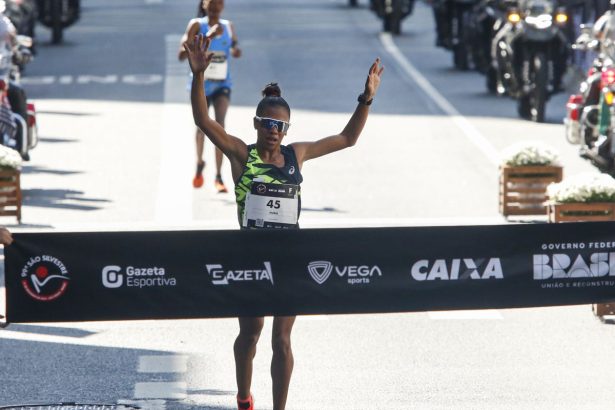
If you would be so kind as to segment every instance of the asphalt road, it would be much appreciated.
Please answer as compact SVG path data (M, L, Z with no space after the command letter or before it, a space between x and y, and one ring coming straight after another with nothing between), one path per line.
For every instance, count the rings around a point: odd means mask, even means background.
M362 1L358 9L349 9L344 0L227 0L225 15L235 23L244 56L233 62L234 89L226 127L231 134L253 142L252 116L264 84L278 81L292 109L291 128L286 142L315 139L339 132L350 116L372 60L379 55L386 66L382 85L359 143L353 148L304 165L302 227L315 227L507 224L497 211L498 156L509 145L526 140L543 141L559 151L565 175L595 171L564 138L563 124L565 94L555 96L548 104L547 123L537 124L517 119L514 100L487 95L484 80L478 73L453 71L451 54L435 47L432 11L421 2L402 25L403 35L393 38L380 34L381 24ZM48 31L39 27L40 52L28 67L23 81L38 110L41 141L23 170L24 209L22 226L10 218L0 221L16 232L32 230L236 229L234 196L213 191L213 147L207 144L206 186L196 191L191 185L194 162L193 126L186 88L188 65L175 61L179 38L196 9L196 0L84 0L81 21L66 31L64 45L50 46ZM404 314L299 317L292 336L296 363L287 408L296 410L361 409L613 409L611 378L615 374L614 327L595 320L588 305L552 308ZM234 319L14 325L0 332L0 405L62 401L136 403L151 409L233 409L235 390L232 344L238 327ZM270 357L269 339L271 322L267 320L256 358L253 387L258 408L271 408ZM223 174L228 185L232 185L227 162ZM539 223L545 218L533 217L524 220Z

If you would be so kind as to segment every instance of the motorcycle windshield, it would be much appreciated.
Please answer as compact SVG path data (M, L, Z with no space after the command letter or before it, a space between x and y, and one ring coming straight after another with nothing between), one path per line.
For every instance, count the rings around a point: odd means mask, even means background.
M524 20L528 25L540 30L543 30L549 28L553 22L552 14L554 9L553 2L546 0L529 0L524 4L523 13L525 16Z
M554 6L551 1L543 0L531 0L526 2L524 9L524 13L526 16L537 17L547 15L551 16L554 10Z

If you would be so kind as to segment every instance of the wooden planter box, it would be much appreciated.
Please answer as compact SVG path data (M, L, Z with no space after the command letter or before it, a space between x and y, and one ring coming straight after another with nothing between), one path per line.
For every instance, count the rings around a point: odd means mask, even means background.
M20 185L20 170L12 170L0 169L0 216L16 216L18 222L21 223L21 217L22 195Z
M555 204L549 203L547 206L548 222L577 222L600 221L615 221L615 203L571 203ZM601 303L592 305L592 310L595 315L602 320L605 315L615 315L615 301L612 303Z
M563 203L559 204L547 203L547 213L549 222L579 222L602 221L611 221L615 220L615 203L610 203L603 202L599 203Z
M516 215L545 215L546 188L550 183L562 181L563 170L561 166L524 166L520 167L500 166L499 197L499 208L500 212L503 216Z

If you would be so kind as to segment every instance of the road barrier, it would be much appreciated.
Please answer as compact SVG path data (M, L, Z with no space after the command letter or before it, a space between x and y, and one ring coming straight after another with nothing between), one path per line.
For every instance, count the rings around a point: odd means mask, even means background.
M114 320L202 318L245 316L319 314L343 314L465 309L489 309L599 303L615 300L615 222L585 222L581 223L438 227L373 228L281 230L45 233L14 233L15 243L5 248L7 320L11 322L48 322Z

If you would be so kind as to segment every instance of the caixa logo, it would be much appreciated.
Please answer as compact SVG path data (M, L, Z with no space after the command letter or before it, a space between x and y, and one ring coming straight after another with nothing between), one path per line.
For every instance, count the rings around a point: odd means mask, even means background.
M328 261L313 261L308 264L307 268L308 272L314 281L321 285L330 277L331 273L335 270L338 276L347 278L348 283L353 284L361 284L370 283L370 279L375 276L382 277L382 270L376 265L371 266L367 265L355 265L337 266Z
M445 280L476 279L503 279L503 273L500 258L494 258L485 259L460 258L448 260L444 259L429 260L425 259L415 262L411 269L411 277L418 281Z
M22 285L27 294L34 299L45 302L57 299L65 293L70 280L68 270L62 261L55 257L47 255L31 257L22 269L20 275Z
M533 276L535 280L572 278L586 278L610 276L615 276L615 252L608 253L593 253L586 257L578 254L573 258L567 254L537 254L533 255Z
M269 281L273 285L274 283L271 263L266 261L264 263L264 269L238 269L228 270L224 269L222 265L218 264L207 264L206 268L212 280L212 284L217 285L228 285L232 282L244 282Z

